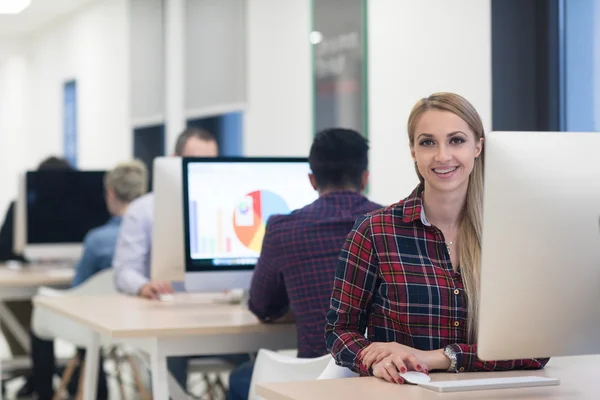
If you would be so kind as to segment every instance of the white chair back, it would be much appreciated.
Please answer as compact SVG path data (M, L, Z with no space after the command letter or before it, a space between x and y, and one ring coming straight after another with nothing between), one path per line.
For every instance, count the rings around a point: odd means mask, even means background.
M291 357L284 354L277 353L269 350L261 349L258 353L252 375L248 400L263 400L256 393L256 385L260 383L266 383L307 380L314 380L318 378L327 365L331 356L327 355L322 357L312 359Z
M319 380L328 379L335 379L356 377L360 375L347 368L337 365L334 358L331 356L329 362L326 367L317 379Z
M41 309L34 307L32 318L32 329L35 334L42 339L51 340L59 338L79 346L84 347L89 339L90 334L88 330L82 328L71 320L59 316L46 309ZM46 287L40 287L36 296L92 296L112 294L117 293L114 284L114 272L111 267L94 275L77 287L63 290L59 290Z

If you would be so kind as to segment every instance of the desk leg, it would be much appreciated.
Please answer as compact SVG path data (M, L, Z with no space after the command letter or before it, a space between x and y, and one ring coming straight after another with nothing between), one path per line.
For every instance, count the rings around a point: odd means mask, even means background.
M152 384L152 397L157 400L162 399L169 399L168 379L167 360L158 343L156 343L150 355L151 361L150 368L151 366Z
M96 400L97 394L97 385L99 361L100 341L99 333L93 332L90 338L90 342L86 349L84 376L83 399L86 400Z
M6 305L4 302L0 302L0 322L6 325L9 330L15 337L21 346L25 349L27 353L31 353L30 338L29 334L22 325L21 325L16 317Z
M2 370L2 360L0 357L0 382L1 380L3 371ZM0 389L0 400L3 400L3 396L1 388ZM0 383L1 385L1 381Z

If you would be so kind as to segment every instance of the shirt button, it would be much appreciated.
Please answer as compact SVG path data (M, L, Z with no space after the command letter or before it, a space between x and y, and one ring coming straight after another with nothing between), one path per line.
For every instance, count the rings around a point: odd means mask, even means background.
M461 292L457 289L455 289L454 292L455 295L457 295Z
M459 327L460 323L459 321L455 321L454 324L455 327Z

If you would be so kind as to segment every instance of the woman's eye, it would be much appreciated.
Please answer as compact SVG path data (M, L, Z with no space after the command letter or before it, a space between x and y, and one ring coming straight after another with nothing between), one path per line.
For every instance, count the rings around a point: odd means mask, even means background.
M451 139L451 144L461 144L465 142L466 141L462 138L456 137Z
M431 146L435 143L433 141L429 139L424 139L426 140L422 140L420 143L421 146Z

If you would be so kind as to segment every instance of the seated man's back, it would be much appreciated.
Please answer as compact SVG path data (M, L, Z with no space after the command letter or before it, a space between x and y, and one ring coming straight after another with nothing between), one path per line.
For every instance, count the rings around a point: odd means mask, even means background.
M296 316L299 357L318 357L327 353L324 337L325 314L328 309L335 274L341 249L348 234L352 229L357 218L381 207L360 194L366 187L368 176L368 143L358 132L344 129L329 129L318 134L311 148L309 161L312 173L309 178L314 189L319 192L319 198L311 204L288 215L274 215L268 221L260 257L254 272L250 293L249 308L262 321L273 321L291 310Z
M315 202L286 216L273 216L269 221L259 263L256 269L251 294L250 308L262 320L271 320L280 317L290 308L295 315L297 324L299 357L317 357L327 353L323 335L324 320L329 304L335 271L337 267L339 254L348 233L352 228L357 217L381 207L358 193L349 191L326 194Z

